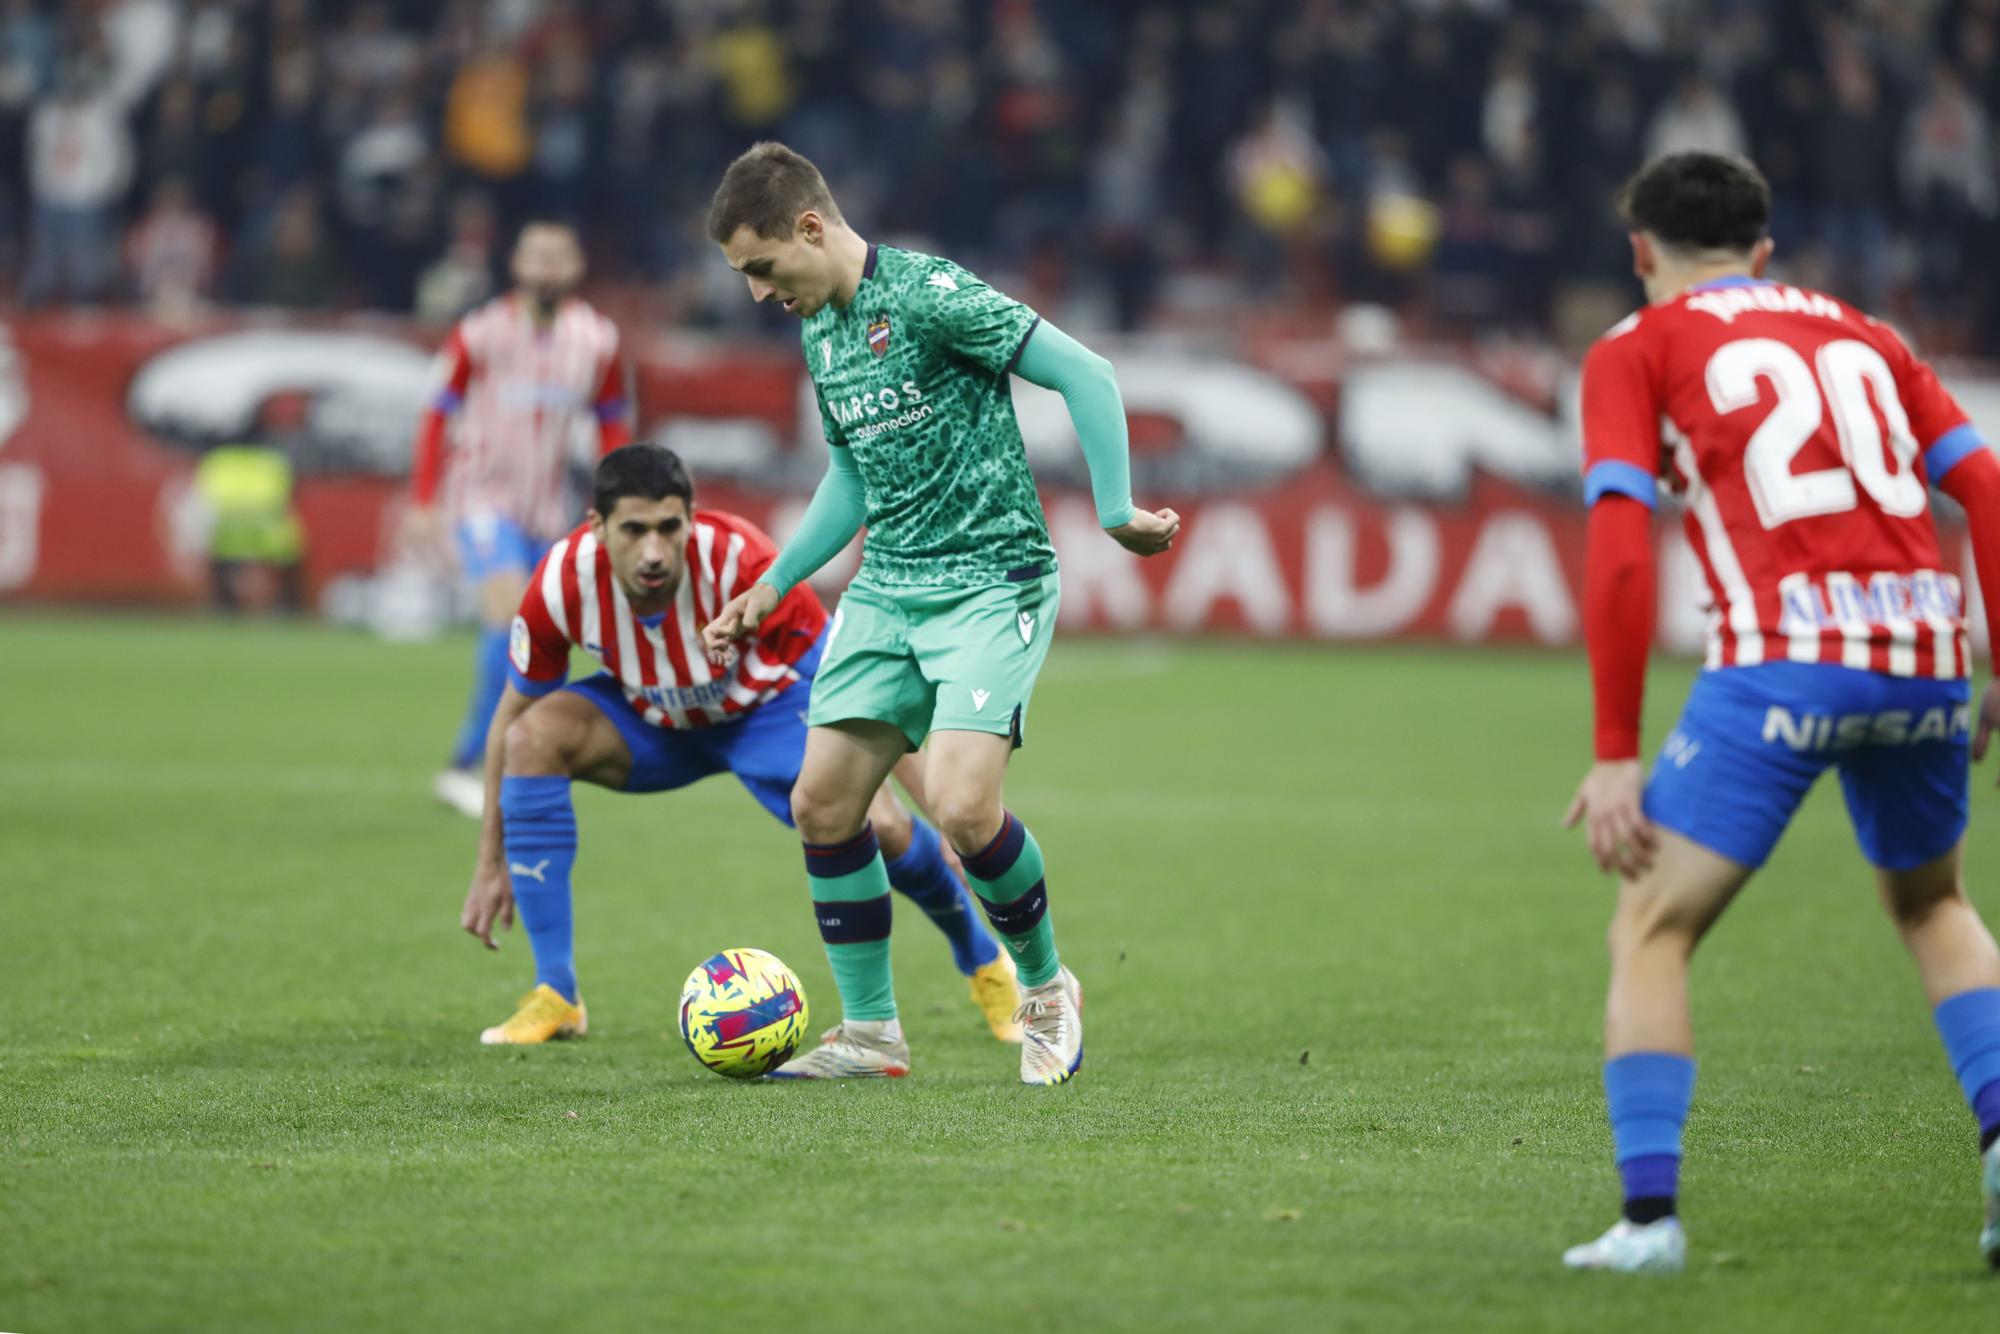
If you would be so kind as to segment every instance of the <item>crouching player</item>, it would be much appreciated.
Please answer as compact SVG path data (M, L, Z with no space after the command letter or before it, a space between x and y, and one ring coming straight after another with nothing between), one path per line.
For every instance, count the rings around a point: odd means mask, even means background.
M722 511L694 510L690 477L672 451L642 443L610 452L596 466L590 519L554 546L534 571L511 630L509 681L488 733L485 768L486 798L479 853L460 924L492 949L494 925L509 925L517 908L533 948L538 982L510 1019L481 1033L487 1044L536 1043L585 1033L587 1020L573 965L570 876L579 844L569 785L578 780L626 792L664 792L718 773L731 772L768 811L789 825L792 793L805 754L807 700L826 640L827 615L810 587L795 588L728 669L711 666L698 629L762 574L777 554L773 542L753 524ZM884 784L871 804L893 887L918 904L947 937L957 965L996 1038L1018 1043L1016 968L978 920L966 888L947 863L938 832L904 810ZM565 685L572 644L597 657L607 670ZM897 772L921 801L919 760Z
M1930 369L1887 327L1829 296L1767 281L1769 187L1739 157L1687 152L1655 161L1629 183L1621 201L1649 305L1602 337L1585 360L1582 396L1589 524L1585 614L1595 697L1597 763L1579 787L1566 822L1586 821L1592 856L1622 878L1612 928L1604 1077L1625 1216L1599 1239L1566 1252L1568 1266L1626 1271L1679 1271L1686 1251L1675 1203L1682 1131L1695 1084L1687 980L1692 950L1765 858L1820 772L1837 768L1855 832L1885 905L1920 973L1949 1060L1980 1123L1985 1259L2000 1266L2000 954L1964 891L1961 858L1969 795L1968 746L1977 758L2000 717L2000 685L1987 688L1974 740L1959 579L1943 572L1926 487L1937 486L1966 508L1990 623L2000 628L2000 465ZM1703 567L1714 609L1707 663L1648 781L1638 762L1641 700L1656 603L1648 524L1660 476L1684 498L1686 534Z

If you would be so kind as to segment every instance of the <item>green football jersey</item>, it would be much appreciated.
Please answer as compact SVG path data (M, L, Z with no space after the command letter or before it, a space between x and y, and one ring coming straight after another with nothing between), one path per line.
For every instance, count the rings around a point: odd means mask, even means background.
M885 586L972 586L1038 577L1055 569L1054 555L1014 410L1008 374L1039 318L1031 309L995 290L949 260L883 246L871 246L862 282L845 310L828 303L803 323L802 344L830 448L849 450L866 490L867 526L860 577Z

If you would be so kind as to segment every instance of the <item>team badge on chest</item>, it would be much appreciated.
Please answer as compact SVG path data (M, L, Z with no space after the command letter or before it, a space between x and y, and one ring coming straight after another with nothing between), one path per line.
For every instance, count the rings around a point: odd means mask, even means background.
M878 357L885 355L889 347L891 328L889 317L886 313L881 313L871 319L867 326L866 336L871 351Z

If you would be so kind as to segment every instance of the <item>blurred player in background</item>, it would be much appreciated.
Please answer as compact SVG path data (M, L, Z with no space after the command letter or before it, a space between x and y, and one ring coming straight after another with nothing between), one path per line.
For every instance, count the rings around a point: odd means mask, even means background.
M1968 750L1979 758L2000 715L2000 685L1989 685L1974 722L1960 580L1944 572L1926 487L1937 486L1965 507L1990 625L2000 628L2000 464L1929 367L1887 326L1821 293L1767 281L1769 186L1742 158L1686 152L1656 160L1628 184L1621 200L1648 306L1615 327L1590 350L1582 377L1588 529L1586 624L1594 688L1597 762L1578 790L1565 822L1586 821L1592 856L1622 879L1612 927L1604 1082L1625 1198L1623 1218L1598 1240L1565 1253L1570 1267L1659 1272L1680 1270L1686 1253L1676 1202L1681 1135L1695 1083L1686 974L1696 944L1771 851L1806 792L1825 768L1837 768L1856 836L1926 989L1947 1054L1979 1123L1986 1260L2000 1267L2000 954L1964 890L1961 861L1969 798ZM1648 781L1637 757L1646 657L1656 623L1650 520L1661 478L1679 495L1713 603L1708 661Z
M806 743L805 712L828 637L826 612L811 587L794 587L728 669L713 669L701 646L700 626L768 569L777 548L753 523L722 511L694 508L692 482L676 454L642 443L606 454L595 470L591 518L553 546L529 582L512 623L507 684L490 726L483 775L486 809L478 858L462 917L463 927L493 948L492 929L519 911L534 952L538 983L509 1020L481 1034L488 1044L527 1044L584 1033L587 1020L573 965L570 875L578 850L570 783L581 780L628 793L668 791L717 773L732 772L765 808L787 824ZM869 809L888 857L888 879L945 933L962 976L996 1038L1018 1042L1016 969L983 928L934 828L911 816L880 782ZM572 645L597 657L607 670L565 685ZM918 803L924 800L921 759L911 755L896 772ZM660 862L662 875L686 880L699 874L668 847Z
M794 538L760 579L729 603L704 631L712 652L758 630L794 588L842 550L866 521L862 567L844 595L811 707L806 761L792 799L812 891L845 1017L826 1043L775 1072L791 1079L903 1074L909 1067L889 970L889 879L869 812L877 789L903 756L929 741L926 775L931 807L1019 967L1023 985L1021 1079L1033 1085L1065 1082L1082 1062L1081 988L1056 952L1039 845L1001 800L1010 752L1023 742L1031 691L1055 630L1059 591L1055 560L1011 400L1010 372L1063 394L1088 464L1100 523L1115 541L1144 556L1167 550L1179 518L1135 509L1130 496L1126 417L1111 365L949 260L869 244L846 224L814 164L781 144L762 143L730 165L710 207L709 233L758 301L774 301L801 318L803 352L820 404L831 464Z
M474 684L448 765L433 783L438 798L475 819L481 815L483 754L489 725L506 680L508 627L534 564L555 538L567 530L576 511L565 476L578 432L594 429L602 452L612 451L632 439L631 415L616 327L574 294L585 268L577 233L566 223L533 220L522 228L511 260L515 289L464 316L441 349L438 398L423 415L414 449L410 531L416 542L435 543L448 523L462 574L477 588L481 626L476 648ZM446 428L455 415L459 425L449 449Z

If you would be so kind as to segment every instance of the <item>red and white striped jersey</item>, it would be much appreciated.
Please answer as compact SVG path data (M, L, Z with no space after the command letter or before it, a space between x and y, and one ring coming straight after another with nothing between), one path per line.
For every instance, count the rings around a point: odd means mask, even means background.
M586 522L554 545L534 572L513 623L510 644L510 681L519 692L537 697L558 688L566 678L571 645L580 646L618 680L628 701L652 724L672 730L721 723L769 701L801 679L794 665L808 653L827 623L825 608L806 584L791 590L759 627L755 640L741 645L733 669L714 666L702 650L700 631L726 602L748 589L776 558L776 545L751 522L723 511L698 510L689 526L683 575L672 606L659 616L635 615L613 573L611 561Z
M1653 504L1657 477L1684 500L1686 534L1704 572L1710 598L1709 667L1745 666L1770 661L1835 664L1899 676L1964 677L1970 668L1960 579L1943 570L1927 487L1983 443L1947 390L1889 327L1819 292L1744 277L1706 284L1627 318L1593 345L1581 381L1587 499L1618 491Z
M432 408L446 417L456 413L456 428L449 465L443 468L444 501L452 514L494 513L512 518L533 535L546 539L562 532L576 512L565 486L565 468L574 452L589 458L588 442L607 450L628 440L626 394L616 326L580 299L565 300L548 328L538 326L517 296L494 298L463 318L449 337L438 357L439 392ZM418 459L418 500L428 502L439 462Z

